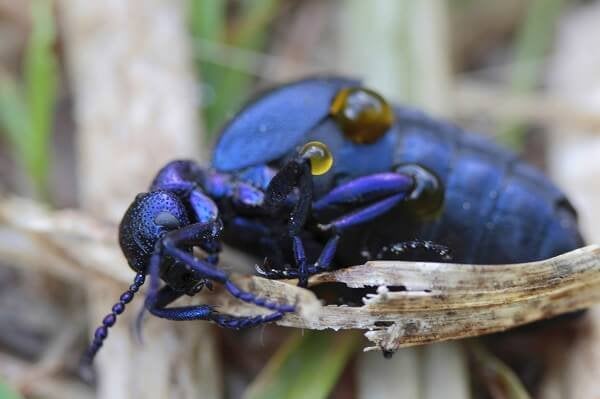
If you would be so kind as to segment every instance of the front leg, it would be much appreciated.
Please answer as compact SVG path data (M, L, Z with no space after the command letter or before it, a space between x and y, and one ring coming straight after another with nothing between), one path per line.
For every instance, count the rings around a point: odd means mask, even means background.
M295 308L291 305L282 305L257 296L240 288L230 280L228 274L222 270L218 269L212 264L197 258L191 253L184 249L191 244L197 242L204 237L207 231L212 231L212 229L200 224L193 224L168 233L162 241L162 246L164 253L187 265L197 278L203 280L208 279L223 284L229 293L240 300L283 313L288 312L294 312Z
M306 258L303 244L299 236L300 232L304 226L310 212L313 195L313 187L309 160L299 157L287 163L272 180L267 189L266 204L266 208L272 213L278 210L286 201L290 193L297 187L298 197L294 204L293 208L288 219L288 231L292 241L295 263L299 280L298 286L306 287L310 275L309 264ZM267 273L267 277L272 276Z
M197 319L210 320L222 326L230 328L243 328L279 319L286 312L291 312L295 310L294 306L274 303L241 289L230 280L228 274L207 261L195 258L192 253L188 252L190 247L201 241L213 238L219 227L212 224L198 224L189 225L167 233L156 245L148 266L148 272L150 279L149 289L145 301L145 306L138 315L136 323L136 333L141 339L141 326L145 309L158 317L174 320L193 320ZM166 308L167 305L181 296L183 292L176 291L168 285L160 289L160 268L162 260L167 255L182 263L181 267L188 267L194 274L196 279L206 284L207 280L223 284L229 293L240 300L275 311L267 316L249 317L238 317L220 314L207 305L186 307Z
M182 295L175 292L169 287L165 286L150 300L146 301L145 306L150 313L158 317L176 321L195 320L207 320L215 322L219 326L232 329L238 329L247 328L278 320L283 317L283 313L278 311L260 316L235 316L217 312L212 306L206 305L167 307L166 306Z
M294 203L293 208L288 219L288 227L291 237L297 236L299 232L303 227L310 211L313 194L313 189L312 178L309 160L300 158L296 158L286 164L273 178L267 188L267 194L265 200L265 209L271 213L274 213L282 207L286 202L290 194L297 188L298 193L298 197Z

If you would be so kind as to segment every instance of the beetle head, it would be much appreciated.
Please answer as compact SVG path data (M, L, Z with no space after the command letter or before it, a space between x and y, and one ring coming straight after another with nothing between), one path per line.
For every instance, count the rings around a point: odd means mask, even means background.
M144 272L157 242L169 231L184 227L190 223L187 209L177 195L171 192L163 190L158 190L138 195L125 213L119 228L119 244L132 269L138 272Z

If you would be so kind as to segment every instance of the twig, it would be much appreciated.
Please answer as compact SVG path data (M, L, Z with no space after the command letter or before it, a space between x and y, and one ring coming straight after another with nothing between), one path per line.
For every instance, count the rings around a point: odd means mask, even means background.
M311 291L295 286L293 281L274 281L258 277L238 276L237 281L259 295L297 304L299 312L285 317L278 324L291 327L314 329L357 329L368 330L364 335L376 345L365 349L395 350L402 347L462 338L503 331L516 326L588 307L600 301L600 245L591 245L554 258L532 263L491 266L389 261L375 261L314 276L309 281L310 286L333 282L342 283L351 288L404 286L406 290L390 292L385 288L380 288L377 293L364 300L365 304L359 307L339 306L322 306ZM15 210L28 208L19 206L24 200L0 200L0 222L6 225L5 234L11 233L30 239L28 254L21 256L20 261L44 259L48 252L48 245L39 245L39 241L50 243L62 253L68 254L65 265L71 275L91 273L124 283L129 278L109 274L105 261L107 252L117 258L118 248L98 239L97 233L80 231L78 221L91 226L104 224L75 211L51 213L38 207L34 214L51 224L42 229L34 223L34 219L22 214L16 217ZM235 314L256 314L264 311L217 292L201 299L213 302L227 312ZM8 240L0 239L0 257L13 256L15 251ZM62 274L64 270L55 268L55 261L44 268L51 273ZM35 208L33 203L27 201L29 210ZM65 223L66 214L71 223Z

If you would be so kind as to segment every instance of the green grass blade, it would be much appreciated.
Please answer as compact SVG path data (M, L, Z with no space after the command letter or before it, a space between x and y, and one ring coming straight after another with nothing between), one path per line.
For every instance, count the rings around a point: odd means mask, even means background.
M25 56L24 74L26 103L28 107L31 127L24 154L24 162L39 194L42 198L47 198L48 179L50 164L50 145L57 88L57 63L53 49L55 41L55 31L52 4L51 0L34 0L31 4L32 30Z
M213 135L223 122L234 113L241 104L245 101L253 79L252 75L242 72L236 68L221 67L221 74L215 82L216 91L216 97L207 119L207 124ZM243 10L243 16L240 21L227 37L227 43L232 46L256 51L262 49L266 41L267 27L277 12L279 3L275 0L259 0L245 3L246 7Z
M553 33L565 0L532 0L525 20L518 35L516 44L514 65L511 74L511 90L517 94L525 94L531 92L539 82L546 53L554 37ZM507 121L505 126L500 129L499 139L509 146L516 150L523 149L525 128L520 120Z
M208 40L216 42L220 42L224 40L227 25L226 6L226 1L220 0L189 0L189 22L193 43L199 39ZM208 83L214 82L217 79L220 72L220 67L207 62L197 62L198 73L202 80Z
M189 0L189 10L188 14L190 17L190 28L193 36L209 40L220 41L224 36L226 25L226 1L220 0Z
M198 48L197 43L199 39L204 40L209 40L215 42L222 42L226 36L227 22L226 8L227 2L223 0L189 0L189 22L194 48ZM222 71L222 67L208 62L200 61L196 64L198 75L204 83L204 85L213 89L212 95L204 98L203 120L206 126L207 136L211 133L214 128L213 117L214 102L220 95L216 86L216 82L219 81Z
M266 38L267 26L272 20L278 9L279 3L275 0L260 0L249 2L242 2L240 16L234 23L228 24L225 6L227 2L216 0L190 0L191 30L194 40L202 39L218 43L224 43L237 47L255 50L262 48ZM203 113L206 130L209 136L215 133L217 128L235 111L244 100L252 82L252 76L236 69L202 60L202 53L198 62L199 74L206 86L212 88L211 98L206 98Z
M295 333L278 351L272 358L243 396L247 399L272 399L281 398L294 399L307 398L316 399L327 398L335 385L351 356L357 348L360 341L360 334L355 332L334 333L311 331L302 335Z
M12 146L17 153L19 158L22 159L27 141L26 139L30 132L29 116L25 102L20 89L14 80L6 76L0 76L0 131L6 134Z
M278 10L278 4L277 0L256 0L251 2L246 2L243 11L243 18L232 31L228 39L228 43L235 46L252 49L256 49L262 46L266 35L266 27L274 18Z

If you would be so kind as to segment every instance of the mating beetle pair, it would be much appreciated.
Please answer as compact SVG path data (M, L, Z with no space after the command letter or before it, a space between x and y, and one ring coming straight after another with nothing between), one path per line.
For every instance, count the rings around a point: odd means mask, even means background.
M97 330L87 356L90 361L102 345L109 329L148 275L151 281L144 308L156 316L173 320L208 319L224 327L241 328L276 320L295 309L291 305L274 303L238 288L218 266L220 240L267 258L259 273L268 278L297 278L304 287L310 275L335 267L357 264L371 259L392 259L447 260L450 251L454 262L494 264L532 261L551 257L583 245L574 211L562 193L541 174L509 152L445 122L436 121L415 110L391 105L375 92L362 87L358 81L333 76L301 80L267 91L252 101L225 126L214 149L211 168L204 168L191 161L173 161L160 170L147 193L139 194L126 213L120 225L120 244L131 267L137 272L135 280ZM183 294L192 295L216 282L237 298L272 310L267 316L239 317L221 314L209 306L167 307ZM192 254L192 247L200 247L207 256L200 260Z

